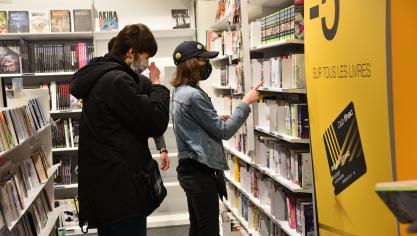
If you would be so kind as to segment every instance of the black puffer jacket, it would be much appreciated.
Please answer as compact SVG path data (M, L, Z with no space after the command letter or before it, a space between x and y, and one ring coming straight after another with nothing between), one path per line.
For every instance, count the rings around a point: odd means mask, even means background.
M169 90L161 85L151 85L148 81L139 78L124 61L117 57L107 54L106 56L93 59L90 63L75 74L71 83L71 93L77 98L83 98L83 109L80 127L80 136L78 154L79 182L80 226L88 220L89 228L108 224L142 214L142 208L130 179L131 173L139 169L145 161L152 157L148 145L148 137L160 137L166 130L169 119ZM86 118L94 131L93 133L86 124Z

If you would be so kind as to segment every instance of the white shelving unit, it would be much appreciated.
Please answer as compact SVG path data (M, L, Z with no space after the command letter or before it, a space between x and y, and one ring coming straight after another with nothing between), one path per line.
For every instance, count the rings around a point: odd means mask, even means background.
M264 44L260 45L252 46L250 50L253 51L261 51L268 50L279 47L291 45L304 45L304 41L303 40L293 39L284 39L286 40L281 40L274 43Z
M33 151L33 148L38 146L43 145L45 152L50 163L52 163L52 144L50 124L45 125L30 137L23 141L19 144L9 150L0 153L0 160L5 161L18 162L30 158ZM19 217L8 225L6 230L10 231L15 229L16 224L20 222L22 218L32 206L35 201L45 189L52 206L54 201L53 180L60 164L54 164L47 171L48 178L42 183L28 192L28 196L23 199L23 204L24 208L19 213ZM50 116L49 109L49 92L45 89L24 89L15 97L7 97L7 104L12 104L12 107L18 107L24 105L26 105L31 98L38 97L44 109L47 120ZM61 208L54 208L48 215L48 220L46 224L42 229L39 235L46 236L53 230L56 221L61 212Z
M78 150L78 147L72 147L68 148L53 148L52 151L53 153L64 152L74 152Z
M82 111L82 109L75 109L73 110L59 110L51 111L52 116L53 115L60 114L68 114L72 113L76 114L77 113L81 113Z
M255 130L269 135L282 140L292 143L309 144L311 140L307 139L303 139L296 137L291 136L286 134L281 134L277 132L271 131L265 128L257 126L255 126Z
M155 38L168 38L189 37L194 37L195 35L196 29L194 28L189 28L185 29L164 29L152 30L153 35L154 34ZM118 31L110 31L108 32L95 32L93 33L95 41L96 40L108 40L115 36L120 32Z
M276 93L287 93L302 94L306 94L306 89L297 89L299 88L292 89L280 88L262 87L257 90L263 92Z
M230 206L228 202L225 202L221 201L228 210L233 214L243 227L249 234L251 236L260 236L260 234L259 233L255 231L250 229L248 223L243 217L238 214L238 210L237 209Z
M213 86L212 85L213 89L220 90L232 90L232 87L230 86L214 85Z
M285 232L291 236L299 236L301 235L295 231L297 230L289 228L289 222L287 221L280 221L275 218L271 213L271 208L268 206L262 205L260 204L260 200L256 198L251 194L241 187L240 183L237 182L232 179L228 176L226 174L225 179L229 182L243 194L261 211L269 217L273 222L281 227ZM258 235L260 234L256 232L254 232Z
M224 145L225 150L234 155L246 163L255 168L260 172L268 176L284 187L292 192L297 193L312 193L312 189L305 189L300 187L300 186L293 183L289 180L280 176L278 174L271 170L265 167L263 167L253 162L251 157L248 156L238 151L234 150L226 145Z

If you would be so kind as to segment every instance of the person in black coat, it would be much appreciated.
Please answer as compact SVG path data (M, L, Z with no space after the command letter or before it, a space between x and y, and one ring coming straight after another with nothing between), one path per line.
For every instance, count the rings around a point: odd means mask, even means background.
M80 136L78 154L79 180L79 214L80 226L97 227L99 236L125 236L146 235L146 216L143 210L143 203L139 199L131 177L133 173L138 171L152 157L148 145L148 138L161 136L166 130L169 119L169 90L159 83L159 76L150 76L152 84L141 82L131 67L147 67L148 59L157 53L157 46L155 38L149 28L141 24L134 24L127 26L120 31L114 43L111 54L107 54L103 57L94 58L89 64L74 74L70 88L72 95L79 99L83 99L83 110L80 125ZM149 66L150 73L160 73L152 62Z

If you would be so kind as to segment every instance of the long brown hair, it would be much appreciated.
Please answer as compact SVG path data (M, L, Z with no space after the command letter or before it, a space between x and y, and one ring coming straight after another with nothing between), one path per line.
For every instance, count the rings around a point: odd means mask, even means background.
M197 85L201 77L200 76L200 70L201 66L197 58L191 58L177 65L177 67L173 78L171 81L172 86L174 87L178 87L182 85L188 85L193 86Z

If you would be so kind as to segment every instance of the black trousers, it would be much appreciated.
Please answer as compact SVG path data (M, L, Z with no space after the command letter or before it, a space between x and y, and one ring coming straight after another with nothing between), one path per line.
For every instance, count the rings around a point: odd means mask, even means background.
M186 193L189 213L190 217L190 227L189 236L219 236L219 199L218 190L215 177L213 175L213 170L204 165L190 159L186 159L184 160L180 160L177 169L179 183Z
M147 232L146 221L146 217L133 217L113 224L104 226L98 227L98 235L101 236L146 236Z

